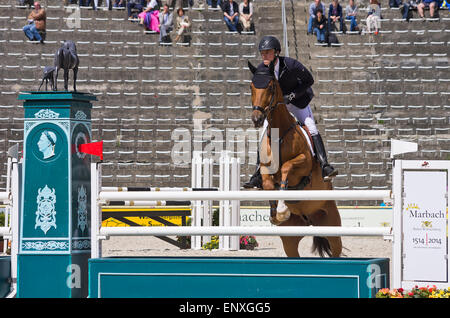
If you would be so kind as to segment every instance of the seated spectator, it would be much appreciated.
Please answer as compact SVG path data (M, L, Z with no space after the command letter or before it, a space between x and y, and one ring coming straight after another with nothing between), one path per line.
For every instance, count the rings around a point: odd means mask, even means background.
M111 3L112 5L111 0L104 0L106 3L107 8L108 6L108 10L112 10ZM93 2L94 4L93 3L94 7L93 5L94 10L98 10L98 0L94 0ZM91 2L91 0L87 0L87 4L85 5L90 6Z
M190 32L191 23L189 19L185 14L184 9L180 7L177 10L176 27L176 31L177 35L175 39L175 43L177 43L183 34L184 35L185 35Z
M217 0L216 4L216 8L217 7L221 8L222 6L222 0ZM212 0L207 0L208 7L211 7L209 8L213 7L213 3Z
M35 1L34 6L34 10L29 14L28 19L28 25L24 26L23 30L25 34L30 41L38 41L41 43L45 43L40 34L39 31L45 32L46 28L46 13L45 9L41 8L40 3Z
M20 0L18 1L20 6L23 6L28 5L28 9L29 7L30 9L33 4L33 0Z
M157 0L149 0L147 6L138 16L140 20L139 25L144 26L146 29L151 30L156 32L160 32L159 25L159 12L157 8L158 6Z
M377 35L380 28L381 10L381 8L378 2L378 0L370 0L370 3L367 9L368 13L368 15L366 20L367 28L367 32L371 32L372 29L376 30L375 31L376 36Z
M357 19L358 7L355 3L354 0L349 0L349 4L347 6L345 10L346 12L346 20L350 20L350 30L353 31L359 31L359 29L357 25Z
M124 8L125 6L125 0L115 0L114 3L113 7L116 8Z
M322 8L318 7L315 12L315 17L312 24L313 30L317 37L317 41L320 43L325 43L326 41L327 25L328 27L327 18L323 15Z
M439 8L438 3L436 0L423 0L417 7L418 13L420 18L424 19L425 18L424 13L425 8L429 8L430 12L430 18L434 18L437 14Z
M401 6L402 2L402 0L389 0L389 7L392 8L399 8Z
M244 31L250 31L251 27L253 11L253 4L249 1L251 0L245 0L239 4L239 20L241 21L243 28Z
M146 1L144 0L128 0L127 3L128 20L129 19L130 19L132 15L132 9L134 9L138 10L138 13L141 13L146 4Z
M159 16L160 39L160 43L166 43L171 42L169 34L171 30L172 32L173 26L173 14L169 11L169 7L166 3L163 7L163 11Z
M314 2L310 4L309 11L310 16L308 21L307 32L308 34L312 34L313 32L313 26L312 28L313 20L314 20L316 16L315 15L316 9L320 7L322 11L323 15L325 15L326 9L325 10L325 5L320 1L322 0L314 0Z
M412 11L417 10L418 6L418 4L422 1L420 0L408 0L410 1L406 1L401 8L402 17L408 22L413 17L412 12Z
M229 31L236 32L237 30L238 25L239 21L239 8L236 2L232 0L228 0L228 1L224 3L223 8L224 20L228 27Z
M94 8L98 7L97 6L98 0L94 1L90 0L79 0L79 6L82 7L88 7L94 5ZM110 0L105 0L109 3Z
M342 8L338 1L339 0L333 0L329 7L328 16L328 20L329 26L328 24L328 29L330 32L337 29L336 24L337 23L339 23L339 31L344 32L343 25L343 17Z

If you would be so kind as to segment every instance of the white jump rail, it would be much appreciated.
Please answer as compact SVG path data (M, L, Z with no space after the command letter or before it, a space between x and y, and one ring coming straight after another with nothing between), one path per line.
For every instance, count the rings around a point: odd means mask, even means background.
M102 227L100 230L100 236L106 238L110 236L143 236L150 235L154 236L173 235L181 236L202 235L243 235L266 236L391 236L391 227L348 227L326 226L289 226L253 227L229 226L193 227L184 227Z
M278 227L255 227L221 226L217 227L207 226L175 227L119 227L113 228L101 227L99 212L92 212L92 258L100 258L101 250L101 240L106 239L111 236L154 236L175 235L182 236L211 235L247 235L282 236L391 236L391 227L368 228L346 227L327 227L323 226L307 227L292 227L288 226ZM299 190L279 191L213 191L177 192L173 191L161 192L96 192L94 188L93 193L93 204L99 206L113 200L127 200L131 201L148 200L210 200L214 201L229 200L252 200L256 201L279 200L383 200L391 200L392 194L390 190L311 190L305 191ZM94 227L95 223L99 227Z
M103 191L98 194L98 199L105 202L119 200L130 201L153 200L214 200L218 201L223 200L259 201L278 200L371 200L391 200L391 190L307 190L309 191L297 190L281 191L277 190L263 191L252 191L214 191L176 192L172 191L162 192L105 192Z

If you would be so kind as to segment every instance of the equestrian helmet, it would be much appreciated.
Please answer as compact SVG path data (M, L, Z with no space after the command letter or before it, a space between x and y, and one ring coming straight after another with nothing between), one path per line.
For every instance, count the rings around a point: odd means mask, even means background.
M281 45L279 41L276 37L272 36L264 36L260 41L260 42L258 47L259 51L273 49L275 49L276 52L281 52Z

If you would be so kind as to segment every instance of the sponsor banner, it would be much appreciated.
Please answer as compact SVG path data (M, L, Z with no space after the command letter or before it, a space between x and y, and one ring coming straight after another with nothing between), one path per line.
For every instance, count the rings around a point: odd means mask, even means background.
M157 221L150 217L140 217L123 217L126 221L120 219L112 218L112 217L107 219L102 222L102 227L120 227L133 226L166 226L165 224ZM174 225L178 226L182 226L182 216L161 216L160 218Z
M392 207L338 207L343 227L377 227L384 226L388 227L392 226ZM240 213L241 215L241 226L271 226L269 219L270 215L270 211L269 208L261 207L241 207Z
M447 281L447 200L446 196L447 188L447 172L439 171L404 171L404 193L402 214L403 250L403 279L414 281L430 281L434 282Z

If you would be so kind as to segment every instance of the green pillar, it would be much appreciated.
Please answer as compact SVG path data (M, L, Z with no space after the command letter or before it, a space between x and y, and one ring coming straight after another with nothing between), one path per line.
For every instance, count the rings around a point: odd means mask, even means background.
M78 152L78 145L91 142L91 101L96 100L95 96L89 94L65 92L32 92L27 94L20 94L18 99L24 101L24 133L23 194L20 218L19 252L18 257L18 297L88 297L88 260L90 256L90 155Z

